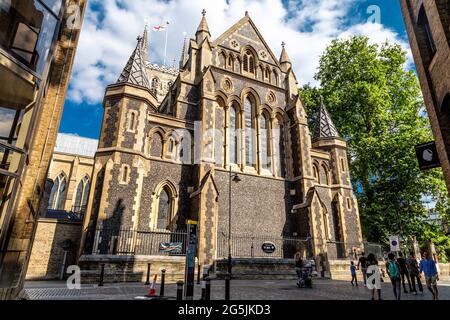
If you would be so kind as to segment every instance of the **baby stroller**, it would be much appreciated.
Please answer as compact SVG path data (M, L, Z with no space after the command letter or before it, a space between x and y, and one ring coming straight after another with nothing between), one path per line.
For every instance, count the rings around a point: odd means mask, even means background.
M313 266L311 262L312 261L304 261L303 263L303 267L299 268L296 268L298 278L297 282L297 286L300 288L312 288L312 280Z

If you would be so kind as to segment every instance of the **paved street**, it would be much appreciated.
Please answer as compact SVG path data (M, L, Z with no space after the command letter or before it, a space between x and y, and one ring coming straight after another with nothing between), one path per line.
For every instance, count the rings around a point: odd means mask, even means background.
M271 281L257 280L232 280L231 298L235 300L369 300L371 296L369 290L363 286L352 287L349 282L328 280L315 280L313 289L300 289L296 287L295 281L287 280L275 280ZM120 284L106 284L103 288L95 285L84 285L81 290L68 290L64 282L27 282L25 286L28 298L34 300L133 300L143 296L147 293L148 287L143 284L132 283ZM224 300L224 281L212 281L211 297L215 300ZM440 281L439 290L441 300L450 300L450 282ZM402 294L402 299L409 300L431 300L431 294L426 290L423 295ZM385 301L394 299L390 283L383 283L382 297ZM175 300L176 292L176 285L171 284L165 286L165 296ZM195 289L195 299L199 300L201 293L201 288L198 284ZM159 286L156 291L159 293Z

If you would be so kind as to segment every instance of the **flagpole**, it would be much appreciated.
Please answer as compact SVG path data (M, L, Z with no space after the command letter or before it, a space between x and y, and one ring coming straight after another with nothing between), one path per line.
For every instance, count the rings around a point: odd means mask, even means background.
M164 62L164 66L166 66L167 51L168 39L169 27L169 23L167 20L166 25L166 32L165 47Z

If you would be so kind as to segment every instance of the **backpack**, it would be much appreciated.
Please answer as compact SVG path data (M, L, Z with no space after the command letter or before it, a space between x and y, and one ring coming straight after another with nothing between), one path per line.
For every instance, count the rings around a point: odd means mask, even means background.
M391 261L389 263L389 274L392 279L399 279L400 277L400 271L398 266L395 262Z

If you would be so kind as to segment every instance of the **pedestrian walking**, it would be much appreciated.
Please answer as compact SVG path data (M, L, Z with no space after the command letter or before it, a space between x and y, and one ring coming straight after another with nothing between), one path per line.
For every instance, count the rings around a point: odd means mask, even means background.
M356 268L353 261L351 261L351 265L350 268L352 280L351 281L352 286L358 286L356 271Z
M386 269L392 284L393 290L394 295L396 300L400 300L401 296L401 282L400 267L397 261L395 261L395 256L393 253L389 253L388 256L388 262L386 262Z
M404 293L408 293L408 292L407 288L406 290L405 277L408 283L409 291L412 292L413 290L411 286L411 283L409 274L406 263L406 260L401 252L399 252L399 258L397 258L397 261L400 268L401 282L403 287Z
M298 249L294 256L295 265L295 269L297 276L297 285L299 285L302 277L303 260L303 256L302 251L299 247Z
M435 261L430 256L428 251L424 251L423 255L423 259L420 262L419 269L419 273L424 273L425 277L426 284L429 290L432 294L433 296L433 300L438 300L438 293L437 282L439 279Z
M358 270L362 269L361 270L363 277L364 286L368 285L367 284L367 259L364 252L362 252L358 262L357 268Z
M375 300L375 290L377 291L378 295L378 300L382 300L381 295L381 277L380 270L378 265L378 261L375 256L374 254L370 253L367 257L366 262L366 266L374 270L368 273L367 274L368 279L371 279L372 291L372 296L371 300Z
M414 295L417 295L416 284L416 280L417 282L418 288L421 294L423 294L423 288L420 277L419 269L419 265L417 259L414 254L415 253L411 252L408 259L407 259L406 263L410 278L411 279L412 291Z

